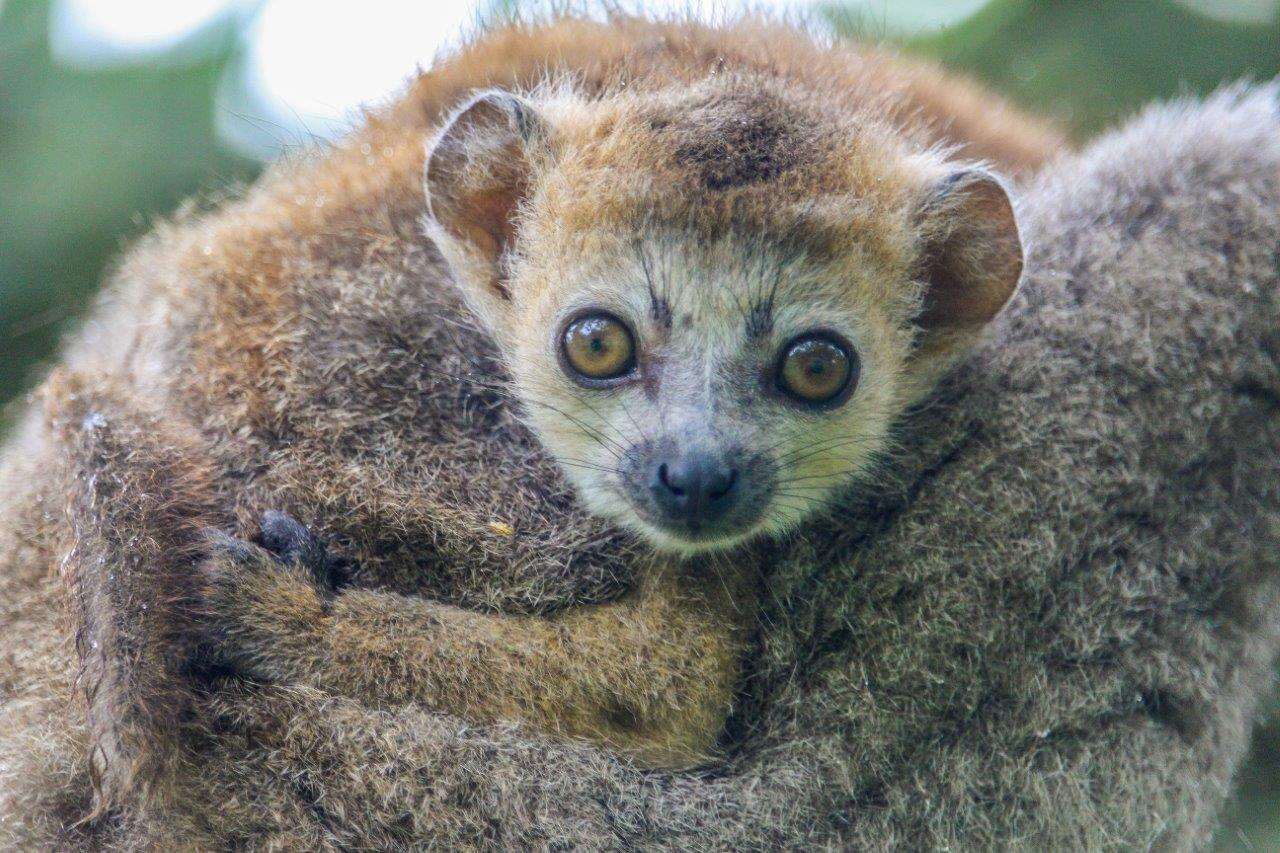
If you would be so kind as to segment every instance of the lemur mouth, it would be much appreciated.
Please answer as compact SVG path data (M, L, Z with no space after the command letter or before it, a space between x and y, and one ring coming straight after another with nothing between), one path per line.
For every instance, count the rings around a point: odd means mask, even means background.
M707 523L695 520L683 521L651 518L644 513L639 514L648 537L653 545L661 550L690 553L725 550L738 546L753 536L757 531L759 518L737 519L732 523Z

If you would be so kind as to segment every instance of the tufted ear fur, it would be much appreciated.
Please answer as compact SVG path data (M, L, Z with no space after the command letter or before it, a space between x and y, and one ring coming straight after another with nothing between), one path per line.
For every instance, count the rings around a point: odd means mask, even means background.
M427 229L453 270L455 279L484 321L493 324L509 311L508 256L516 237L516 216L531 187L534 150L546 142L546 125L529 102L505 91L491 91L477 96L457 112L429 147L425 171L425 186L428 203Z
M957 354L1005 305L1018 287L1024 261L1023 247L1009 193L999 178L981 169L967 169L953 173L933 187L921 218L925 237L918 275L924 286L921 309L914 322L923 330L918 358L924 361L944 361Z

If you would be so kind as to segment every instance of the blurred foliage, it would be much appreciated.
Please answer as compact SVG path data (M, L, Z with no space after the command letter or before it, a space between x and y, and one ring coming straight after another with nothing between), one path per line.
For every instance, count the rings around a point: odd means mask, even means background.
M215 139L213 95L222 71L236 48L232 33L201 34L221 40L221 50L201 51L201 59L84 70L59 66L50 56L47 38L48 0L9 0L0 7L0 402L12 396L31 380L32 365L49 354L70 318L76 316L96 289L108 262L129 239L145 231L150 221L199 188L254 176L258 164L229 152Z
M237 58L238 34L225 22L194 35L202 49L180 44L167 56L99 69L80 69L60 65L51 58L47 40L49 0L0 0L0 404L33 382L35 365L49 356L68 323L81 313L118 250L191 193L251 178L260 166L230 151L215 136L215 94L224 70ZM985 82L1028 107L1057 117L1082 139L1153 99L1210 90L1239 76L1265 80L1280 72L1280 22L1228 22L1203 16L1172 0L994 0L951 27L906 38L906 48L938 59ZM1220 844L1245 849L1280 849L1280 728L1262 733L1254 759L1241 775L1241 793L1232 804ZM976 2L944 0L894 0L895 21L921 24L936 14L954 20ZM830 4L825 7L834 24L849 33L884 37L888 20ZM517 0L488 0L497 8ZM1220 8L1233 0L1212 0Z
M976 77L1021 104L1058 118L1082 139L1151 101L1185 93L1207 93L1226 81L1246 77L1269 79L1280 72L1280 19L1262 24L1220 21L1200 15L1182 5L1163 0L994 0L961 24L909 42L908 47Z

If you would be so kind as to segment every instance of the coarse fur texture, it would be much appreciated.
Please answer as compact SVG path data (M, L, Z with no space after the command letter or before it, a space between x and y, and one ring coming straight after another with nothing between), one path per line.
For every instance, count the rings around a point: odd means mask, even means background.
M756 560L657 561L580 510L509 404L500 361L450 285L436 248L418 229L427 206L420 187L425 143L476 85L505 81L558 115L559 166L538 183L548 215L523 217L554 249L558 232L601 242L592 220L618 225L639 202L666 213L650 222L694 231L697 242L727 227L770 235L767 202L785 189L793 207L812 201L829 176L831 211L802 221L809 254L839 255L837 228L860 229L902 280L895 320L904 327L921 298L907 275L932 232L907 227L910 214L941 222L958 203L938 203L925 191L947 173L943 143L1023 169L1057 150L1054 135L959 83L926 77L924 66L869 50L823 47L798 31L752 19L721 28L617 18L604 23L572 19L498 29L433 70L356 135L313 161L283 166L240 201L160 230L126 260L117 283L42 390L24 429L49 479L14 498L16 529L61 576L74 628L98 814L163 783L161 768L201 686L225 664L267 680L309 683L393 705L409 701L483 722L511 720L612 745L649 764L686 765L710 758L731 703L753 606ZM253 532L263 511L281 506L308 520L355 566L350 591L328 600L298 567L279 566L261 550L208 532ZM949 127L967 120L936 103L935 90L972 94L960 106L987 109L967 139ZM875 187L888 203L842 213L836 204ZM599 181L603 168L619 186L572 198L572 185ZM63 506L65 518L26 515L27 506ZM543 267L564 260L565 250L539 253ZM524 417L536 419L546 401L527 401ZM666 141L676 161L648 157ZM429 174L454 150L439 144ZM450 205L447 192L430 199L436 213ZM888 331L906 348L906 328Z
M994 339L904 434L885 482L779 550L763 602L751 679L734 722L735 757L712 773L644 773L598 749L550 742L504 725L481 727L419 710L368 705L304 685L262 687L215 679L217 689L166 699L189 660L182 652L196 524L251 529L265 505L295 506L376 571L363 555L390 553L427 528L457 557L366 581L483 608L555 612L565 605L610 598L625 581L602 570L628 541L611 538L573 508L544 461L510 468L518 485L435 469L442 492L424 491L422 449L373 464L293 495L245 450L278 438L316 454L287 460L303 467L364 424L355 416L337 424L293 414L297 396L267 407L252 396L283 385L300 397L325 386L276 373L282 352L315 354L317 375L368 395L348 414L416 409L415 385L366 372L379 356L422 352L438 329L417 299L387 300L407 279L372 239L348 259L387 263L385 287L362 302L336 278L306 281L314 333L288 340L262 333L281 319L237 290L254 264L232 276L202 249L226 245L207 220L134 260L130 275L197 276L230 290L219 353L202 366L253 372L199 376L186 405L223 411L242 426L208 452L174 424L169 401L140 398L135 382L165 375L167 328L154 328L107 379L61 374L44 391L51 414L33 413L5 456L4 625L13 641L1 684L0 839L16 845L374 847L415 842L447 846L916 846L1194 844L1203 840L1239 756L1274 653L1277 514L1277 239L1280 235L1280 130L1274 88L1159 112L1046 175L1027 193L1022 212L1033 247L1030 280ZM52 625L63 595L47 577L52 557L63 557L86 683L109 688L71 702L77 655ZM112 751L103 768L151 757L114 782L116 799L90 823L89 748ZM549 508L535 545L488 528L529 506ZM458 384L451 411L510 418L482 384ZM68 363L110 364L114 327L108 315ZM600 581L542 570L585 553ZM233 484L190 462L207 454L217 466L240 459ZM332 349L353 338L368 345L334 372ZM122 317L182 320L127 300ZM475 455L521 446L516 425ZM168 742L131 743L130 730L182 734ZM374 543L358 539L389 527L404 538ZM116 626L93 626L93 612L126 615ZM124 677L103 678L91 668L122 666ZM440 497L466 488L471 508ZM371 217L393 209L370 192ZM190 265L161 260L185 245ZM525 483L528 505L509 496Z

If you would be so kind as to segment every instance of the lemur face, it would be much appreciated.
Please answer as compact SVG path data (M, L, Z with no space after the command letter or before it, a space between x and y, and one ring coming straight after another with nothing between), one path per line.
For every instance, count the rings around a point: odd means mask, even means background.
M749 247L734 239L712 246L691 245L679 234L650 234L593 256L575 269L558 262L560 282L522 312L532 333L515 341L510 360L517 391L546 448L558 459L591 510L641 532L659 547L685 552L724 548L756 535L786 530L826 501L831 492L864 475L885 443L902 394L896 380L913 338L868 300L830 298L845 291L824 280L821 268L763 246Z
M807 143L802 128L779 133L771 106L761 115L755 95L716 102L705 127L679 131L699 143L686 158L664 140L672 125L639 107L575 101L534 105L512 95L492 92L466 105L432 144L426 169L427 228L471 306L502 348L527 419L592 511L644 534L658 548L685 553L727 548L755 536L783 532L829 501L834 492L866 479L897 418L1009 299L1021 272L1022 249L1008 198L1000 182L981 170L951 168L934 152L904 154L891 134L877 136L870 120L851 123L847 147L829 126ZM736 154L726 139L750 148ZM674 115L697 114L682 104Z

